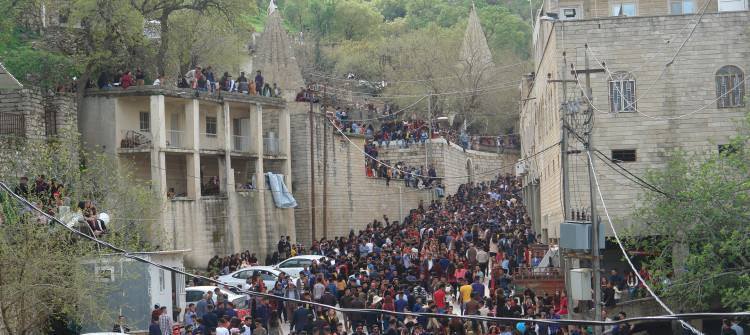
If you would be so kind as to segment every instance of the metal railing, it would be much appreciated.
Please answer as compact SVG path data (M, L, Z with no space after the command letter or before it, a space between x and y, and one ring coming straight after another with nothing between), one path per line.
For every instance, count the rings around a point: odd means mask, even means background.
M284 155L283 148L283 143L282 139L276 138L263 138L263 153L270 155Z
M204 133L200 133L200 149L211 150L216 150L220 149L219 145L218 136L217 134Z
M235 151L249 153L253 152L251 142L250 136L232 135L232 150Z
M519 267L515 269L514 278L523 280L524 279L563 279L564 277L558 268L550 268L528 267Z
M166 146L172 148L184 148L186 143L183 143L184 139L184 131L172 130L166 130Z
M0 113L0 136L7 136L24 137L26 136L25 127L25 116L21 113Z
M153 148L152 134L148 131L134 130L121 130L122 136L120 148L139 149L148 149Z

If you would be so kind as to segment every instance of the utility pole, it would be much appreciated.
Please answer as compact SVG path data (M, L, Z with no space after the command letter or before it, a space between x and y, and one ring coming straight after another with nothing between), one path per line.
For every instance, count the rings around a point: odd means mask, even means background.
M327 195L328 177L327 173L328 169L328 147L327 149L328 141L328 131L330 127L328 124L328 118L326 100L326 86L327 85L323 84L323 116L324 120L323 125L323 206L323 236L327 235Z
M568 115L571 111L568 105L567 86L567 81L566 76L567 68L566 53L564 50L562 54L563 58L562 75L563 97L565 106L562 110L562 141L561 156L563 179L562 177L563 199L563 206L564 222L573 219L569 216L570 210L570 185L568 147L568 139L569 135L568 122ZM565 278L567 292L571 292L571 284L570 271L572 268L572 262L570 257L565 256ZM567 308L570 319L573 319L574 304L572 299L567 298Z
M589 118L589 127L587 133L587 141L585 144L589 162L588 170L589 174L591 210L591 237L592 259L592 267L594 287L594 320L600 320L602 308L601 299L601 281L600 256L599 233L600 229L599 224L599 219L596 208L597 202L596 197L597 189L594 174L594 162L592 157L594 121L594 111L591 103L592 95L590 74L594 72L604 72L604 69L589 69L588 49L584 52L585 70L576 72L585 74L586 78L587 113L590 113ZM601 334L602 331L601 326L594 326L594 334ZM586 43L584 48L589 49Z
M431 102L431 98L432 94L428 91L428 128L428 138L425 142L425 164L424 168L429 170L428 154L429 150L428 150L430 139L431 141L432 135L432 119Z

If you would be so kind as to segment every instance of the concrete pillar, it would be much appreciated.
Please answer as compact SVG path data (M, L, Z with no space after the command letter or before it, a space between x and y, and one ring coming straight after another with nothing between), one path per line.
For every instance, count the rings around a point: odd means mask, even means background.
M282 141L281 146L282 151L286 157L282 165L282 173L285 177L285 183L288 189L291 190L291 154L290 156L291 148L290 142L291 137L290 120L290 113L288 108L284 108L283 110L279 111L279 137Z
M286 157L282 164L282 172L287 189L291 192L292 188L292 177L291 154L291 136L290 113L289 109L285 107L284 109L279 111L279 137L282 141L281 146L282 151ZM296 229L294 219L294 208L288 208L283 210L286 217L286 235L290 236L291 240L296 241ZM324 162L324 164L328 164L328 162Z
M263 161L263 140L262 117L262 106L260 103L256 103L256 109L250 109L250 141L253 148L253 153L256 153L258 158L255 161L255 169L256 189L261 190L265 189Z
M193 154L188 154L186 157L187 187L188 196L196 199L200 199L201 193L200 167L199 132L200 125L199 118L199 103L197 99L191 99L185 104L186 146L192 150Z
M224 164L224 181L222 186L226 191L227 193L236 191L235 190L234 172L231 166L231 157L230 150L231 144L230 107L228 102L223 102L220 116L217 120L222 126L217 127L219 134L220 146L223 150Z
M161 193L166 193L166 173L165 154L160 150L166 146L165 113L165 104L163 95L152 95L150 98L150 123L153 148L150 153L151 159L151 171L152 187L156 189Z

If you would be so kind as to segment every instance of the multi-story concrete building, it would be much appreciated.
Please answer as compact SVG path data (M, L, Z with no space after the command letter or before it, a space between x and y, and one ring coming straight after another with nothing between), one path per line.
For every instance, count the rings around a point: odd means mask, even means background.
M627 218L642 189L627 177L627 173L613 164L612 159L635 175L643 176L647 169L657 169L665 165L671 151L718 150L734 130L732 119L744 116L745 72L750 69L750 39L747 35L747 25L750 18L746 0L604 1L545 0L537 18L533 33L535 72L524 77L520 99L521 158L534 157L525 162L526 194L536 230L555 243L559 237L559 223L563 221L562 151L559 145L538 155L533 155L562 141L563 101L577 99L584 111L589 98L594 110L594 145L602 159L596 160L603 196L612 215L626 224L637 224ZM589 207L589 178L587 172L587 156L580 141L572 134L568 150L583 150L570 155L570 205L577 210ZM591 74L591 93L585 96L581 87L586 87L585 75L578 73L577 79L570 73L585 70L585 56L589 59L589 68L606 70ZM582 137L585 115L580 113L569 122ZM608 235L612 234L600 202L597 208Z
M289 113L283 99L236 93L210 93L156 86L136 86L127 89L113 88L89 91L83 102L83 113L79 123L85 142L98 145L103 151L115 153L123 165L133 169L134 179L145 186L174 194L162 217L163 228L172 240L169 248L194 250L186 256L186 265L202 267L212 255L225 255L251 250L261 256L273 251L281 235L295 237L293 208L276 208L272 195L265 182L265 172L283 175L286 186L291 190L291 163L289 159Z

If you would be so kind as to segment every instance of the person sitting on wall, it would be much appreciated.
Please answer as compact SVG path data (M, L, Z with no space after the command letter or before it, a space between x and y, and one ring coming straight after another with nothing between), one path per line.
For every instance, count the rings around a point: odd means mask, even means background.
M215 176L210 178L208 183L204 188L204 194L202 195L218 195L220 192L220 188L218 183L219 179L219 178Z
M296 96L296 98L295 100L299 102L309 102L309 99L305 97L306 90L302 87L300 87L300 90Z
M106 233L107 229L104 221L99 218L99 213L95 205L90 201L79 201L78 207L82 212L84 220L90 227L94 235L98 237Z

